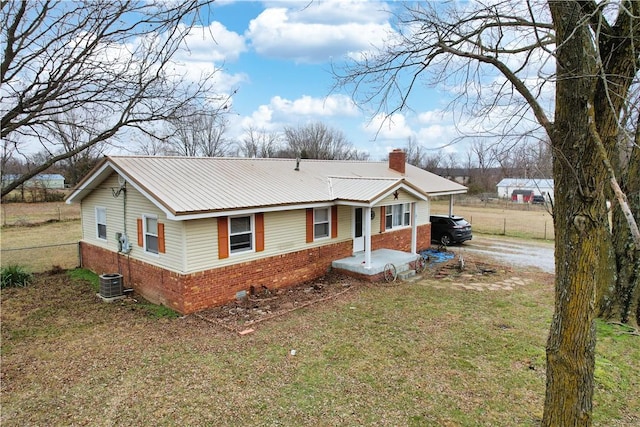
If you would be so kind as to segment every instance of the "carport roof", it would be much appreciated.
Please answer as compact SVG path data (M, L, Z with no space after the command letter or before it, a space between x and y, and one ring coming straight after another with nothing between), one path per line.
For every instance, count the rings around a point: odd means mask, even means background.
M334 203L374 205L380 198L399 189L403 189L422 199L435 195L457 194L466 192L466 187L406 163L404 174L389 168L387 162L316 160L273 159L189 157L111 156L103 159L75 188L67 199L68 203L79 202L114 172L121 176L131 185L142 193L174 219L198 216L217 216L229 211L257 209L281 209L292 206Z

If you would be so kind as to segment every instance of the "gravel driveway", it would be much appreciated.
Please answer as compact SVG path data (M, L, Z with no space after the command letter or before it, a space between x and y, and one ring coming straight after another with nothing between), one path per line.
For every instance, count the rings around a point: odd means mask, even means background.
M491 236L482 236L474 235L473 240L465 242L464 244L450 247L451 250L457 253L463 253L467 252L480 254L494 259L507 265L514 266L536 267L546 272L551 273L555 273L554 247L554 243L545 241L535 241L505 237Z

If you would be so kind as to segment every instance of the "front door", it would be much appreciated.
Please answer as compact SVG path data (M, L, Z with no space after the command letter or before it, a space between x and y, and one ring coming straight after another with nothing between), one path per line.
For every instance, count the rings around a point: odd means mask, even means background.
M353 235L353 252L359 252L364 251L365 247L364 232L363 234L364 226L364 208L354 208L354 218L353 222L354 226Z

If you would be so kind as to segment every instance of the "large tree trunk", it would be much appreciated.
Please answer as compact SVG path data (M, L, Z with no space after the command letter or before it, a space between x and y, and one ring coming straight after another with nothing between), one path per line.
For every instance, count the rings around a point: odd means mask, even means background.
M636 75L638 55L637 40L640 30L637 18L640 8L637 2L632 2L625 5L630 13L622 9L614 24L603 28L597 34L597 41L602 63L599 70L600 77L595 86L594 105L596 127L622 191L627 195L629 207L637 222L639 218L640 209L636 196L640 190L640 156L637 149L630 150L629 134L621 139L621 129L629 124L621 121L621 115L633 120L633 115L625 105L629 103L629 89ZM599 316L607 317L618 316L625 320L628 315L633 291L637 278L638 256L631 234L629 223L611 188L605 193L613 204L612 223L612 238L603 241L604 245L609 246L603 256L611 258L609 262L612 268L611 280L603 280L598 284L596 298ZM639 140L637 132L635 138Z
M570 1L554 1L549 3L556 31L557 43L557 73L554 133L551 138L554 151L553 167L555 188L554 222L556 275L555 284L555 307L547 345L547 379L543 426L589 426L591 422L596 335L595 330L595 297L597 284L607 279L605 257L601 241L609 236L605 220L606 211L604 192L608 177L589 129L589 119L593 106L595 52L590 40L589 30L579 23L581 15L578 3Z
M635 302L640 300L640 250L635 245L631 236L628 223L619 206L615 205L613 213L614 241L616 255L617 279L614 300L614 310L610 315L617 316L623 324L628 322ZM633 145L627 164L622 176L621 183L622 190L628 195L629 206L636 220L640 220L640 147ZM640 318L637 314L636 322L640 325ZM636 312L640 315L640 308L636 308Z

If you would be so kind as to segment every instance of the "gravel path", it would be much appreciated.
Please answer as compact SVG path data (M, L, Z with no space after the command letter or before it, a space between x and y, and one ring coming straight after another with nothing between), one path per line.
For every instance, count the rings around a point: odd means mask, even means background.
M465 242L464 244L450 247L449 249L457 254L466 252L471 253L475 253L492 258L506 265L525 267L536 267L547 273L555 273L554 245L553 242L528 240L493 236L480 236L474 235L473 240Z

